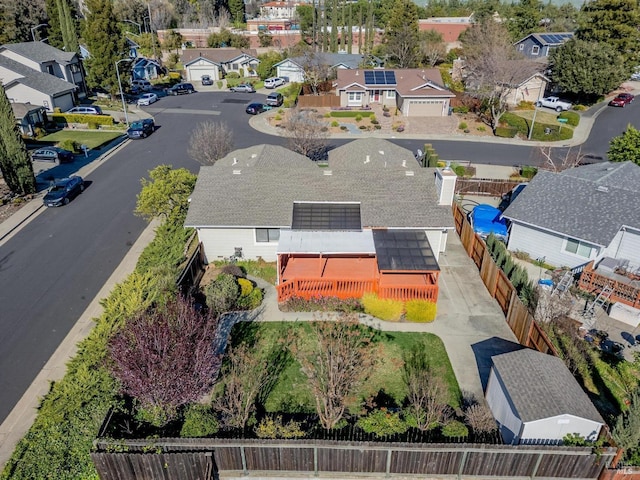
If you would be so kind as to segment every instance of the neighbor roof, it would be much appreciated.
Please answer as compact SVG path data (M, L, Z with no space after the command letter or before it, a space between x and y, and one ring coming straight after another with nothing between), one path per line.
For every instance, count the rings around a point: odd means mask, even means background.
M339 169L360 170L366 168L392 168L405 170L418 167L419 166L415 159L413 153L409 150L383 139L377 138L364 138L355 140L329 151L328 155L329 165L330 169Z
M46 110L43 106L39 105L35 105L28 103L13 103L12 101L11 106L13 113L17 120L21 120L29 113L33 111Z
M318 52L310 56L299 56L286 59L274 65L277 66L289 60L302 67L308 63L306 62L312 62L316 64L332 67L343 65L349 69L354 69L359 68L362 63L369 60L372 64L371 66L382 65L382 60L374 56L367 56L356 54Z
M558 173L539 171L529 184L505 211L503 216L514 222L527 224L601 246L608 246L622 226L640 229L640 167L631 162L615 163L605 162L574 168Z
M257 54L255 49L220 48L197 48L193 49L185 49L182 53L182 62L186 65L201 57L215 63L227 63L245 54L252 57L257 58Z
M527 348L491 357L493 366L515 408L520 419L524 422L528 422L563 415L571 415L603 424L605 423L593 404L560 358L535 351Z
M346 169L321 168L308 158L279 146L260 145L234 151L211 166L201 167L184 225L196 227L291 227L294 202L360 202L362 227L403 228L453 228L453 220L450 206L438 206L435 182L435 169L414 167L410 169L384 168L369 168L356 172Z
M74 61L77 53L71 52L66 52L40 41L41 42L28 42L5 44L0 47L0 49L6 49L31 60L41 63L52 61L62 64L70 63Z
M564 44L574 36L574 32L545 32L543 33L532 33L524 37L520 40L515 43L518 44L530 37L534 39L538 43L542 45L549 46L558 46Z
M18 62L4 56L0 54L0 66L17 73L23 76L6 83L4 88L8 89L15 84L22 84L38 91L52 96L75 90L77 86L73 84L48 73L44 73L28 67Z
M366 85L364 72L368 71L379 72L394 72L396 84L394 85L389 84L387 87L395 90L403 97L431 97L435 96L446 97L454 97L455 95L443 86L442 76L438 68L430 68L428 69L383 69L367 70L357 69L353 70L347 69L338 69L336 90L346 90L350 85L357 84L369 88L383 89L386 87L381 85Z

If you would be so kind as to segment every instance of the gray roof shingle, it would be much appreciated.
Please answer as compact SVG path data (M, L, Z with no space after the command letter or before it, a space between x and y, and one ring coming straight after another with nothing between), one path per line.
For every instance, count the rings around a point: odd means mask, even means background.
M604 424L602 417L560 358L538 352L531 349L526 348L492 357L493 367L504 385L520 419L524 422L528 422L561 415L572 415Z
M338 169L360 170L366 168L388 168L415 169L419 166L413 154L410 150L399 146L383 139L375 138L364 138L355 140L329 151L328 155L329 167L334 170Z
M212 166L201 167L184 225L198 227L291 227L292 221L293 201L361 202L362 227L415 228L453 228L453 220L450 207L437 205L434 169L419 168L416 163L412 177L395 168L364 169L356 173L347 169L320 168L310 160L283 147L271 145L261 145L232 152Z
M65 52L43 42L24 42L20 43L3 44L1 48L9 50L17 54L37 62L42 63L52 61L62 64L72 63L76 54L72 52Z
M25 85L43 93L54 96L63 93L75 90L77 86L53 75L35 70L20 63L4 56L0 54L0 66L17 73L23 76L6 83L5 87L9 88L13 85L17 83Z
M505 211L503 216L514 222L527 224L602 246L608 246L622 226L640 229L640 167L630 162L616 163L607 162L570 169L559 173L540 171L517 198Z

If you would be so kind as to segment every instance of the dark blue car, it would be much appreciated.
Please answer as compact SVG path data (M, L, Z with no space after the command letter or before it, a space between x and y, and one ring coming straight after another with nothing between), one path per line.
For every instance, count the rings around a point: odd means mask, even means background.
M132 139L145 138L153 132L155 128L154 119L147 118L131 123L126 133L127 133L128 138Z
M64 179L57 180L49 189L43 200L44 205L48 207L54 207L66 205L84 190L84 180L79 176L72 176Z

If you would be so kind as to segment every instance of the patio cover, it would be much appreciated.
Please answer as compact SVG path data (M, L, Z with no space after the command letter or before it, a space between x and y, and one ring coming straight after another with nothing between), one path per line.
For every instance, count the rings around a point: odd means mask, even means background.
M356 231L313 231L291 230L281 230L277 251L278 254L292 253L305 254L374 254L376 253L372 230Z
M421 230L389 230L377 229L373 231L373 236L379 271L440 271L439 266L432 250L425 232Z

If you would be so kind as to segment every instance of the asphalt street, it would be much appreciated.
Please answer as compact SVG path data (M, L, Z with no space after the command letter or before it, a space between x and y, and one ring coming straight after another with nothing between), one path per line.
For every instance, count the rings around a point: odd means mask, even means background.
M191 132L198 123L208 119L224 119L234 132L235 147L242 148L261 143L285 144L287 139L267 135L250 129L244 107L251 100L263 101L264 94L198 93L179 97L165 97L147 109L154 117L159 128L150 138L130 142L86 178L89 184L85 192L64 208L45 210L0 247L0 404L0 422L3 421L48 359L138 237L147 224L133 214L141 177L148 177L148 171L160 164L167 164L197 172L199 165L187 155L187 146ZM498 165L518 165L531 163L535 149L525 146L449 141L433 141L440 158ZM608 109L597 119L592 136L586 143L582 153L604 156L610 138L621 133L629 122L634 123L638 104L623 109ZM423 147L424 140L391 140L413 151ZM350 140L332 141L338 146Z

